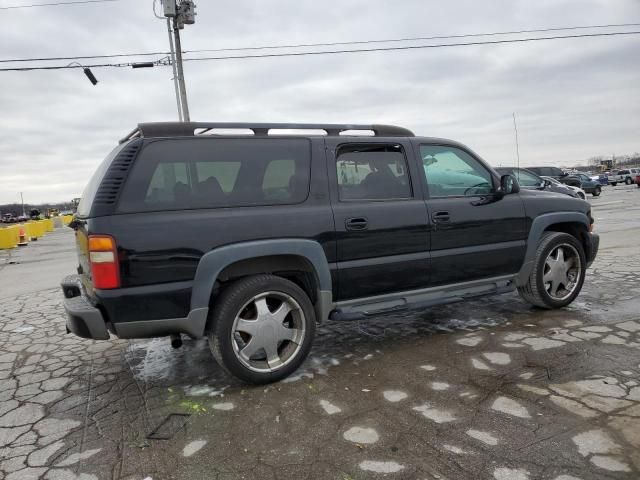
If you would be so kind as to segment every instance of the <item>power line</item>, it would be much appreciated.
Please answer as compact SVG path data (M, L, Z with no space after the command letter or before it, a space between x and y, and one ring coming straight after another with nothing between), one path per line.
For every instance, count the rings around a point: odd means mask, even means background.
M57 2L36 4L22 5L17 5L2 7L0 7L0 10L18 9L39 7L54 6L76 5L81 4L101 3L110 2L115 2L121 0L76 0L78 1L62 2Z
M486 41L425 45L370 48L366 49L336 50L309 52L295 52L270 54L248 55L190 58L184 59L184 61L227 60L238 59L266 58L321 55L374 52L424 49L430 49L450 47L456 47L520 43L548 40L551 40L603 37L640 34L640 31L618 32L572 35L545 37Z
M383 47L363 49L329 50L310 52L296 52L252 55L244 55L213 57L185 58L184 61L206 61L263 58L290 57L327 55L336 54L359 53L393 51L442 48L451 47L457 47L519 43L553 40L587 38L608 37L640 34L640 31L633 31L629 32L616 32L570 35L546 37L537 37L518 39L510 39L487 41L467 42L444 44L418 45L390 47ZM0 71L58 70L72 68L81 68L81 66L44 66L24 67L2 68ZM82 67L90 68L111 67L121 67L132 66L132 63L122 63L120 64L97 64L83 65ZM169 65L165 62L153 62L159 65Z
M497 32L423 37L412 37L388 39L337 42L258 46L212 49L184 50L184 54L196 53L276 49L316 47L347 45L372 44L417 41L496 36L530 33L540 33L556 31L567 31L585 29L594 29L620 27L639 27L640 23L627 23L623 24L614 24L583 26L560 27L552 28ZM1 59L0 63L10 63L40 61L73 60L80 60L104 58L168 55L168 52L140 52L138 53L129 53L79 56L11 59Z
M585 29L630 27L640 26L640 23L627 23L623 24L617 24L563 27L525 30L481 33L420 37L412 37L389 39L353 41L322 43L299 44L267 46L244 47L213 49L188 50L183 53L194 53L215 52L272 49L291 48L317 47L330 46L384 43L412 41L435 40L477 37L511 35L530 33L540 33L558 31L565 31Z

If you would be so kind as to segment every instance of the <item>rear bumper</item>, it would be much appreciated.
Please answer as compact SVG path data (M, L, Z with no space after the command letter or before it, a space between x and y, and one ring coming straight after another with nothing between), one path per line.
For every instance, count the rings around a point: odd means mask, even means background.
M71 275L64 278L61 284L64 296L64 307L67 314L67 332L72 333L80 337L98 340L105 340L110 338L110 331L120 338L151 338L184 333L193 338L198 338L204 336L208 312L208 308L192 309L185 318L150 319L120 322L113 321L108 324L101 310L92 304L83 292L78 275Z
M80 337L85 338L105 340L110 338L103 316L100 310L91 304L85 295L83 296L78 275L72 275L64 278L61 284L65 297L64 302L64 306L67 316L67 321L66 325L68 333L73 333Z
M589 244L586 252L585 252L587 263L587 267L590 267L597 255L599 247L599 235L591 232L588 236Z

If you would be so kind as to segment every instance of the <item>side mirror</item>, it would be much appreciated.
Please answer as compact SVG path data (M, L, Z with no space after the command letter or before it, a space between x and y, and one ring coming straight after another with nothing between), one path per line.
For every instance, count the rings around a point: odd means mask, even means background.
M502 195L506 195L514 193L518 193L520 190L519 184L514 176L509 174L507 174L500 177L500 192Z

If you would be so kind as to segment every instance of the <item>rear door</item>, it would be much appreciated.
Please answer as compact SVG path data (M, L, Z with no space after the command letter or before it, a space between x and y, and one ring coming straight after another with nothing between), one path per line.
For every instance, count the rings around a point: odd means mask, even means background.
M498 200L494 195L499 180L485 164L472 153L460 146L421 143L416 140L415 145L422 166L421 177L428 195L426 204L433 227L431 235L431 284L438 285L463 282L517 273L524 260L527 233L524 206L518 194L507 195Z
M327 147L327 162L336 232L338 283L338 301L426 287L429 281L429 233L425 206L417 178L417 167L411 156L411 144L403 140L372 139L364 143L355 139L329 137L325 139Z

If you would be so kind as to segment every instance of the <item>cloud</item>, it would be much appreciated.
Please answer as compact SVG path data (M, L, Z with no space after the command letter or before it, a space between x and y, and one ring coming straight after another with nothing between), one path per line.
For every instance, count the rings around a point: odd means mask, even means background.
M569 165L595 155L638 151L640 124L640 65L636 60L640 36L553 41L522 44L286 58L189 62L184 65L193 120L230 121L396 123L410 128L420 135L452 138L467 144L494 165L512 165L515 157L512 111L517 113L522 163ZM93 69L100 83L94 88L79 70L0 73L0 203L16 201L21 190L29 202L67 200L78 195L101 160L137 122L176 120L171 67L136 70L128 68ZM217 2L198 1L197 23L183 30L183 48L187 50L273 44L287 44L397 38L640 21L640 4L633 0L500 0L491 2L406 0L400 3L381 0L302 2L290 0ZM0 58L37 57L160 51L168 49L166 26L152 15L151 1L126 1L82 6L2 11L3 29ZM189 56L220 55L212 52Z

